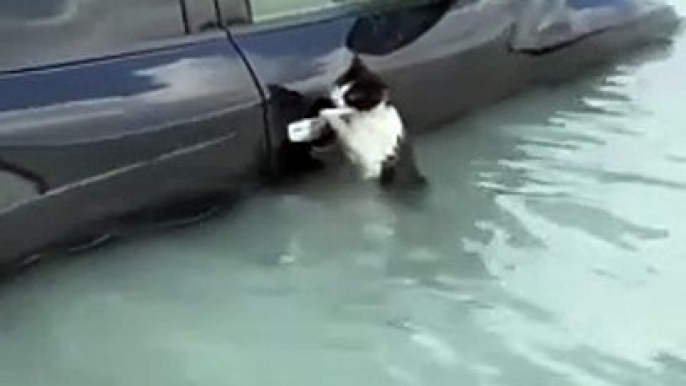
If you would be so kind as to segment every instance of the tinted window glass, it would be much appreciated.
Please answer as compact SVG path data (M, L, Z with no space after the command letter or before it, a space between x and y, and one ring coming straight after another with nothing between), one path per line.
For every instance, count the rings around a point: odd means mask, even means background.
M252 11L254 20L258 22L281 17L295 15L320 10L338 7L348 5L380 5L392 3L405 4L413 4L434 2L438 0L251 0Z
M4 70L35 66L93 56L125 49L135 43L177 36L184 33L184 27L179 0L0 0L0 35L2 39L0 46L0 70Z

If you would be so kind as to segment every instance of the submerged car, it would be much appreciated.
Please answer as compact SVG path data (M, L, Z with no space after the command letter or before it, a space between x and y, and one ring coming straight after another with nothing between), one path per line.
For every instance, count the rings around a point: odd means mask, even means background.
M27 1L13 0L0 3L0 176L0 263L11 265L56 247L74 246L73 240L94 241L130 220L158 219L159 213L189 213L214 199L231 199L294 172L287 167L292 154L283 151L287 124L303 117L310 104L348 65L355 54L389 83L410 131L423 132L539 83L563 80L628 51L648 45L668 43L680 23L672 8L660 2L635 0L240 0L55 0Z

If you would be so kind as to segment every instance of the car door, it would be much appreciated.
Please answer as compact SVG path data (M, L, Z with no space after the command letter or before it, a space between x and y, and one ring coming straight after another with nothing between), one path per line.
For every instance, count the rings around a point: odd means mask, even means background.
M267 100L268 120L273 146L284 144L286 124L303 116L313 97L326 91L333 80L348 67L353 55L358 55L373 70L380 74L391 87L393 99L399 107L410 133L439 127L467 113L512 95L537 83L552 83L566 80L591 67L606 63L622 53L649 43L662 41L674 31L678 19L668 7L650 2L632 1L637 7L616 7L597 13L578 10L585 2L578 0L521 0L515 1L475 0L217 0L226 15L231 14L232 7L251 9L248 21L224 20L257 76ZM625 24L623 28L603 33L586 34L587 38L580 41L564 31L550 31L539 28L551 21L549 11L557 5L565 6L563 14L579 16L581 23L595 32L598 25L585 23L600 18L603 25ZM285 160L277 158L274 162L278 170ZM550 38L558 44L549 51Z
M332 81L348 67L354 54L358 54L370 68L383 76L392 88L393 95L411 132L421 131L450 121L470 110L510 94L518 85L518 61L502 60L508 56L507 43L515 19L509 2L462 0L304 0L296 2L273 0L249 0L253 15L248 23L229 23L229 28L236 43L244 53L258 77L269 104L269 122L274 145L282 143L287 123L302 116L312 98L328 89ZM231 5L243 2L234 0L218 0L229 14Z
M0 5L0 107L0 261L29 253L83 227L175 197L199 195L214 191L239 189L242 184L257 181L265 149L264 116L260 94L242 58L219 25L216 7L212 0L31 0L6 0Z

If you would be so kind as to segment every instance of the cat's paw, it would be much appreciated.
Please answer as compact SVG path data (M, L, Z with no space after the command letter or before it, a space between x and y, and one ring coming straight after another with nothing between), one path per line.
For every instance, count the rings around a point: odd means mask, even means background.
M288 137L291 142L309 142L318 139L321 135L322 130L325 124L323 120L315 118L311 118L307 119L304 119L293 122L288 126Z

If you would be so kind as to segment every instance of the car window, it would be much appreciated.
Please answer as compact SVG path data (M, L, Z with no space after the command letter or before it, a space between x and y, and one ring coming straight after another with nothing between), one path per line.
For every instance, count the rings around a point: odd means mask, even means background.
M264 21L316 11L351 5L382 5L394 3L405 4L413 4L434 2L439 0L250 0L251 7L252 11L253 21L258 22Z
M130 44L177 36L184 34L184 21L179 0L0 0L0 35L2 39L0 46L0 71L37 66L102 54L123 49Z

